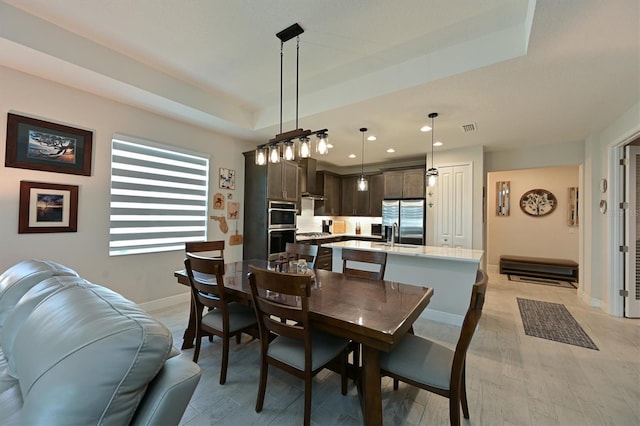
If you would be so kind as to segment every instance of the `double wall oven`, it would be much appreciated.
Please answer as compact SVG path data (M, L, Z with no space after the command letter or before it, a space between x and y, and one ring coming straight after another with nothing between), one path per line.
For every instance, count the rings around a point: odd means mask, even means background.
M268 254L271 255L276 253L280 253L285 251L287 243L295 243L296 239L297 223L297 211L296 204L292 202L278 201L269 201L268 208Z

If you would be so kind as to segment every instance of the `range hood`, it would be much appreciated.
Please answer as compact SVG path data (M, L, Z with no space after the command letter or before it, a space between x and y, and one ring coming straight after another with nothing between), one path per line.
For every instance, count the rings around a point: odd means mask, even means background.
M302 158L299 163L300 167L299 174L299 188L301 193L301 197L314 200L324 200L324 196L316 191L316 160L312 158Z

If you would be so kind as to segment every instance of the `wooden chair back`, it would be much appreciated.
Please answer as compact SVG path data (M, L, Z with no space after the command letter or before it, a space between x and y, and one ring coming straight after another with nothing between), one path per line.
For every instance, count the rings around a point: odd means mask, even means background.
M225 240L215 240L211 241L185 242L185 253L211 252L212 256L209 257L218 257L224 259Z
M308 316L308 300L311 290L311 280L309 275L303 275L282 273L250 266L249 280L251 288L254 306L257 315L262 344L268 346L270 333L304 341L306 354L311 352Z
M285 248L287 256L291 260L297 260L301 258L306 259L309 268L313 269L315 264L318 252L318 245L295 243L287 243Z
M215 258L199 256L192 253L188 252L184 262L192 294L195 310L198 318L202 315L203 307L223 309L223 314L227 307L223 280L224 270L224 260L220 258ZM215 276L215 285L211 282L202 282L201 277L203 273L211 276Z
M487 288L488 278L487 274L482 270L478 270L475 283L472 288L470 304L462 324L461 332L455 350L451 374L451 382L452 386L460 382L464 373L466 354L479 321L481 317Z
M386 267L387 253L382 251L369 251L348 249L344 248L342 251L343 267L343 274L353 276L379 280L384 279L384 275ZM349 266L348 262L360 262L380 265L378 271L367 271L353 268Z

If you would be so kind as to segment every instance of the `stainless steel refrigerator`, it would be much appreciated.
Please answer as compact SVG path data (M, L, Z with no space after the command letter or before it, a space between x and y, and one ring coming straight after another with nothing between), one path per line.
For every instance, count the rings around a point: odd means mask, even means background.
M390 227L397 222L398 230L395 243L425 245L425 199L419 199L385 199L382 203L382 221L383 231L386 227Z

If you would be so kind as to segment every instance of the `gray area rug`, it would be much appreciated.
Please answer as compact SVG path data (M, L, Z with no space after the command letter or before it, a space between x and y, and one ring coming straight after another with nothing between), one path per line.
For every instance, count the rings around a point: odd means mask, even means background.
M517 298L518 305L523 323L526 335L537 337L596 350L599 350L592 340L573 317L564 305L560 304L520 298Z
M551 279L532 277L508 274L509 281L527 283L546 285L558 287L568 288L575 289L577 288L575 284L568 281Z

